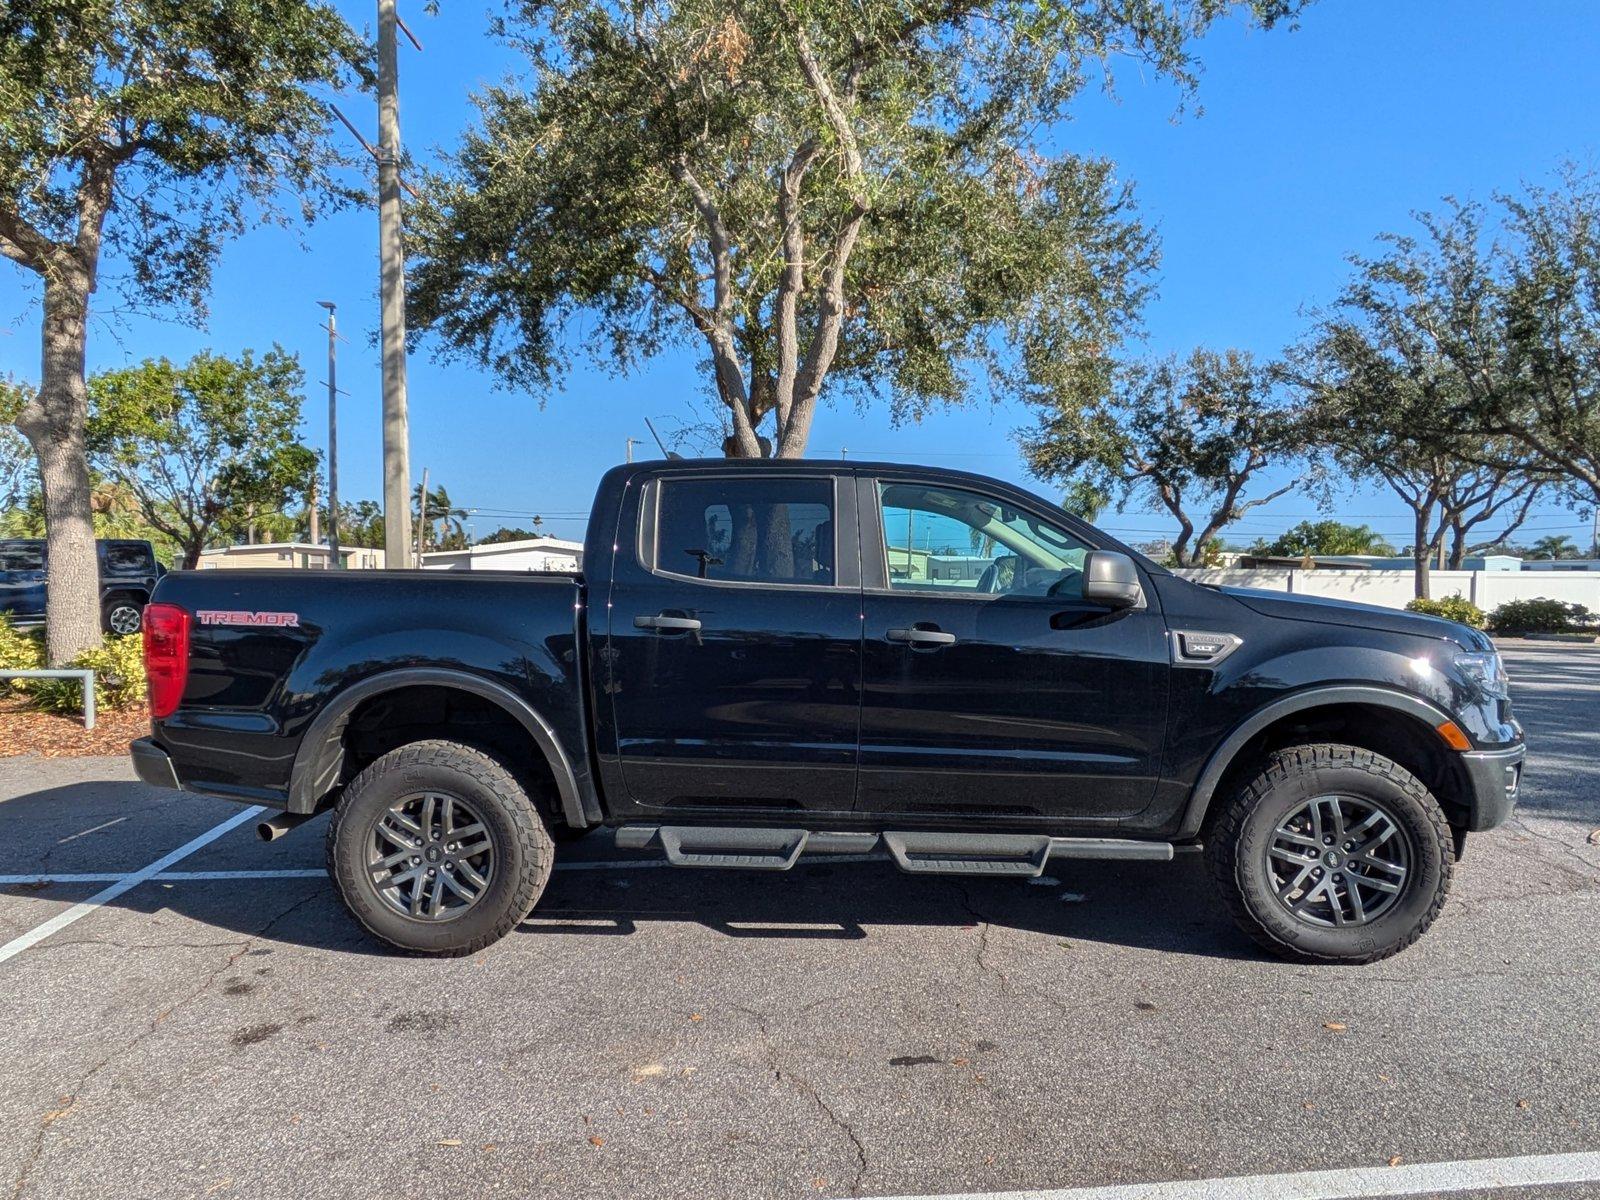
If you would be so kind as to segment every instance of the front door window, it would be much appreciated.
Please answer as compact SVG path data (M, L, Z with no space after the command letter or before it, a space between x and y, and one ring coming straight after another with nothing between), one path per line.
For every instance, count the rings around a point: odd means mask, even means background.
M920 484L892 483L880 484L887 574L890 589L936 591L951 595L992 595L1082 598L1082 564L1089 548L1069 533L1005 503L966 490Z

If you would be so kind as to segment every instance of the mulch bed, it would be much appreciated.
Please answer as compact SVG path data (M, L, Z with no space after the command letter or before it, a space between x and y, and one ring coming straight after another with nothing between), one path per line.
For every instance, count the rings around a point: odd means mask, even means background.
M81 713L68 715L44 712L29 708L24 697L0 695L0 757L36 754L46 758L118 755L126 754L129 741L149 734L150 722L147 708L142 704L119 710L99 712L93 731L84 729Z

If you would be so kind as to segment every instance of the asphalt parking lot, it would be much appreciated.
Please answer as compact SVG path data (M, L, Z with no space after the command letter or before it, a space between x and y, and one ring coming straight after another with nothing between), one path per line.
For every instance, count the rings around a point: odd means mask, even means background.
M1041 883L907 879L884 862L811 865L777 877L665 870L593 836L568 850L536 915L506 941L466 961L420 961L386 955L346 919L321 871L323 820L268 846L245 821L67 924L47 923L239 814L235 805L144 789L122 759L0 759L0 995L7 1010L0 1073L0 1178L13 1197L422 1197L442 1194L571 1197L938 1196L1335 1170L1368 1188L1366 1169L1393 1172L1396 1191L1209 1191L1219 1196L1434 1194L1444 1174L1407 1175L1418 1164L1600 1152L1600 848L1586 839L1600 824L1600 649L1532 644L1507 650L1517 708L1533 744L1522 809L1512 827L1472 839L1452 898L1431 934L1406 954L1369 968L1302 968L1263 958L1228 921L1193 855L1171 864L1058 864ZM1597 1196L1597 1181L1534 1190L1450 1190L1450 1196Z

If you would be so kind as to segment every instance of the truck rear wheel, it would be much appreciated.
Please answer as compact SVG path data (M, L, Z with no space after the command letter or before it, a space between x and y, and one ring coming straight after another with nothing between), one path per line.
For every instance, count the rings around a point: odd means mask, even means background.
M1299 961L1365 963L1385 958L1407 947L1430 927L1445 902L1455 862L1454 841L1439 803L1416 777L1386 756L1342 743L1292 746L1269 755L1260 771L1228 800L1206 840L1206 858L1236 921L1258 942L1279 956Z
M427 740L400 747L371 762L348 786L334 812L327 836L327 867L348 910L369 933L395 947L418 955L456 956L472 953L502 938L528 914L546 886L555 856L551 837L526 791L500 762L475 748L444 740Z

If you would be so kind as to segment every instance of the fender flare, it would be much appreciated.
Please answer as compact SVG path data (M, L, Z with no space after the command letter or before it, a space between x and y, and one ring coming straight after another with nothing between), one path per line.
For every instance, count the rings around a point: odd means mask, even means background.
M1211 754L1192 789L1175 840L1192 839L1198 835L1217 786L1239 752L1256 734L1287 715L1306 710L1340 704L1364 704L1388 708L1426 723L1430 729L1451 718L1443 710L1415 695L1382 687L1355 685L1338 685L1311 689L1283 697L1254 712L1236 727Z
M498 682L465 671L431 667L408 667L381 671L340 691L311 722L296 753L292 770L287 812L310 815L336 784L343 757L342 735L352 713L364 701L391 691L418 686L446 687L468 692L491 701L518 721L536 744L554 778L564 819L575 829L584 829L591 823L584 812L579 786L571 764L551 724L519 695Z

